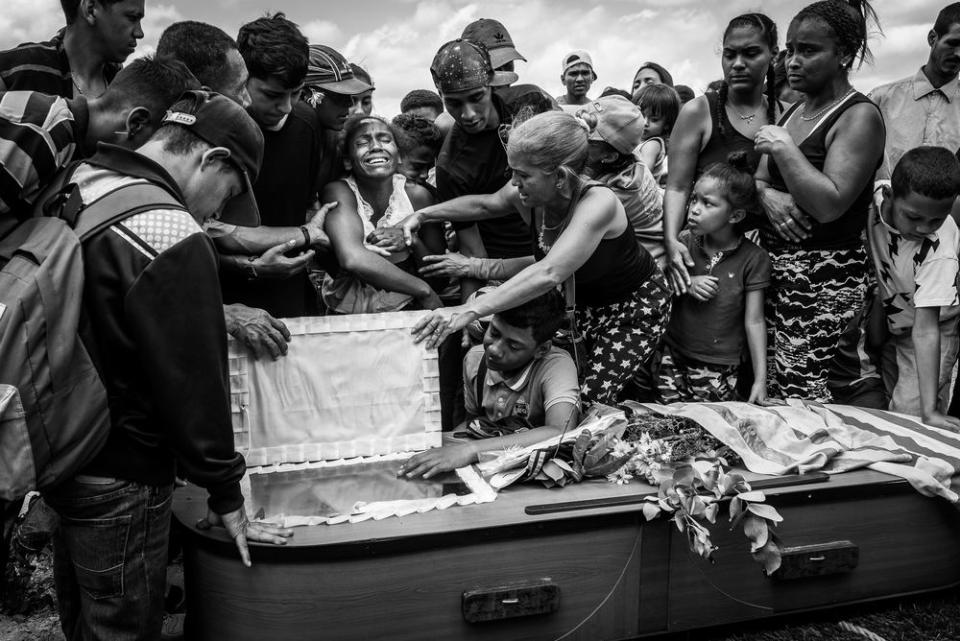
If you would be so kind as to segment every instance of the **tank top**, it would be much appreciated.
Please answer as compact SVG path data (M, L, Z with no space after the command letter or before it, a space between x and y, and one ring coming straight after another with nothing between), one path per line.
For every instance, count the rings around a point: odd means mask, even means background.
M826 223L813 222L810 237L800 242L798 246L802 249L819 250L849 249L863 246L861 235L865 228L873 190L872 180L868 180L850 207L836 220ZM828 133L845 111L857 104L866 103L876 105L861 92L855 92L825 114L810 133L798 146L808 161L819 171L823 170L827 153L826 140ZM764 216L759 227L762 239L767 247L784 247L786 242L774 231L768 218ZM771 187L780 191L789 192L774 158L770 156L768 160ZM780 119L780 126L785 126L804 103L798 101ZM876 169L880 166L883 156L881 152L876 160Z
M629 220L623 232L617 237L602 240L586 262L574 272L576 303L578 307L597 307L625 301L648 280L657 268L656 263L649 253L637 243ZM534 257L538 261L544 258L545 254L538 242L539 222L543 220L542 207L533 210L531 236ZM577 178L567 217L571 215L574 207L589 189L604 185L593 181L587 182Z
M365 240L375 229L396 226L415 211L405 189L406 178L403 174L397 173L392 178L392 192L383 215L375 225L372 220L374 215L373 207L362 196L354 177L350 174L344 181L354 194L356 201L356 211L363 224L364 244L368 249L372 246ZM408 249L390 255L389 261L397 264L410 256Z
M756 152L754 140L745 136L735 129L728 116L725 109L719 109L719 115L723 123L723 133L721 134L720 122L717 115L719 97L717 92L710 91L705 94L708 102L712 127L710 138L698 156L696 165L695 178L699 177L707 167L718 162L726 162L730 153L740 151L745 152L754 166L759 162L760 154Z

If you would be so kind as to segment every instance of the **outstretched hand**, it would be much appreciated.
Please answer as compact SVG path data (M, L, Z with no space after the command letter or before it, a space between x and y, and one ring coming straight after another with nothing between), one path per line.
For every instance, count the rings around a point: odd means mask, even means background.
M298 240L292 240L271 248L255 259L252 263L258 275L265 277L286 278L298 273L306 269L315 255L315 250L308 250L292 258L286 257L285 253L297 248Z
M212 527L224 527L229 535L234 541L239 552L243 563L247 567L251 567L250 555L247 541L263 542L280 545L286 544L288 538L293 537L293 530L288 528L282 528L274 524L253 522L249 521L242 505L240 509L221 515L208 510L208 515L197 523L197 529L206 530Z
M426 315L418 321L411 331L414 336L414 343L426 342L426 348L431 349L437 347L448 336L463 329L471 322L476 319L475 313L469 310L465 304L460 306L439 308Z
M421 260L423 264L419 271L421 275L426 278L442 277L453 278L467 278L469 274L470 259L467 257L457 252L451 252L444 254L423 256Z
M465 443L434 448L416 454L408 459L399 469L398 476L410 478L421 478L428 479L438 474L451 471L469 465L477 461L477 455L470 443Z

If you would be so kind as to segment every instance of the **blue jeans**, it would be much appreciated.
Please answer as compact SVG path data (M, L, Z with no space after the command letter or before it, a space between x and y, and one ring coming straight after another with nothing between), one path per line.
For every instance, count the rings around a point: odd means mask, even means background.
M54 543L55 555L54 573L62 627L67 641L143 641L159 639L161 633L168 542L173 486L153 487L122 480L79 477L45 494L46 501L59 514L61 521Z

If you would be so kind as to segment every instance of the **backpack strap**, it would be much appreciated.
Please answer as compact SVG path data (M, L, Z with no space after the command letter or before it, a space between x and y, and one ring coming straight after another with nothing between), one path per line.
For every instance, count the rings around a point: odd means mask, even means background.
M143 212L159 208L187 211L183 204L165 189L156 184L144 181L121 186L85 206L75 220L73 227L81 242L117 223Z
M483 401L483 395L485 379L487 370L485 354L481 357L475 381L475 386L478 409L480 409L482 415Z
M77 167L87 161L77 160L67 165L44 190L35 203L33 215L38 216L62 218L74 230L81 242L114 224L143 212L159 208L188 211L180 201L168 190L154 183L144 180L123 185L107 193L91 203L83 204L78 184L72 181Z

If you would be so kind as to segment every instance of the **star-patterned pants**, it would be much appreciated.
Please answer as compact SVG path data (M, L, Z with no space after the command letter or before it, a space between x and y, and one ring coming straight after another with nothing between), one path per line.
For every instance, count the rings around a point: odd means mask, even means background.
M645 367L659 344L669 319L671 296L662 272L658 271L626 301L603 306L578 308L576 315L578 330L583 334L586 360L580 364L581 396L584 404L595 402L614 405L623 400L624 389Z

